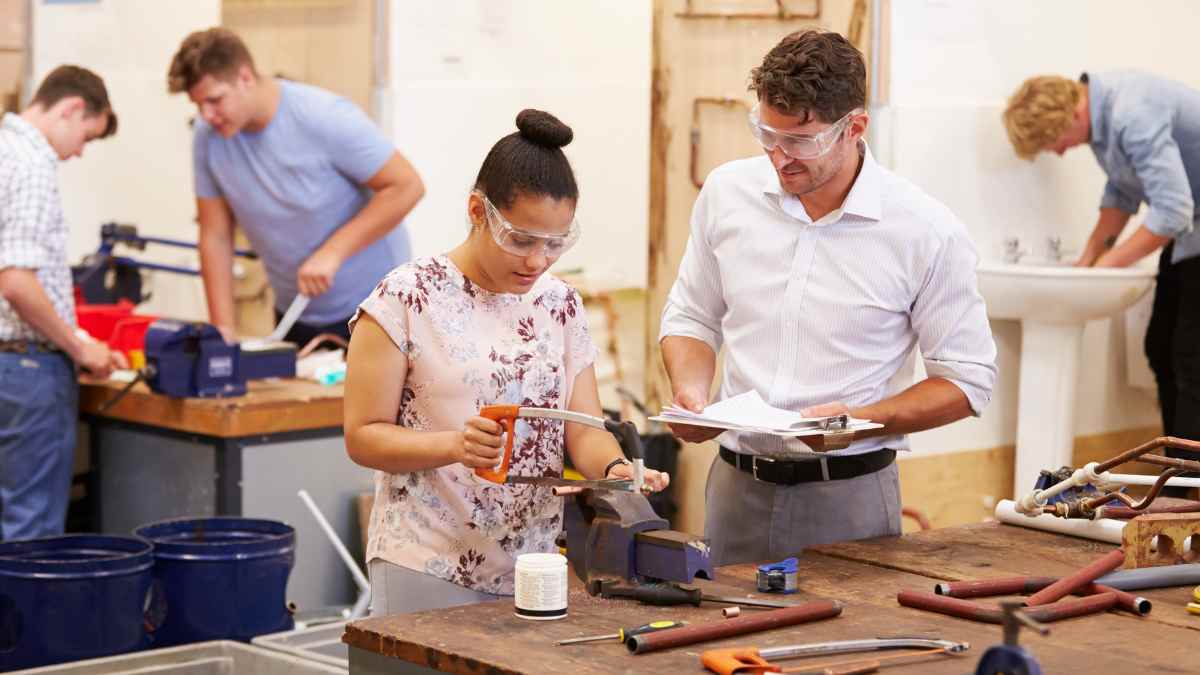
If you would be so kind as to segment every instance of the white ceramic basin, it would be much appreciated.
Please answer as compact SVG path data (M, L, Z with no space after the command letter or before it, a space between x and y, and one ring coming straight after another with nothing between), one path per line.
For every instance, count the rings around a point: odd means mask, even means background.
M1084 325L1087 321L1116 315L1142 297L1153 286L1155 271L1149 268L1080 268L1064 265L985 263L978 268L979 289L985 300L989 318L1021 320L1022 336L1014 493L1018 497L1033 489L1040 471L1073 464L1074 425L1081 345Z
M989 317L1000 319L1033 320L1059 324L1073 324L1114 315L1134 303L1152 286L1155 275L1154 269L1141 267L1121 268L1079 268L1067 265L1041 265L985 263L978 267L979 288L987 304Z

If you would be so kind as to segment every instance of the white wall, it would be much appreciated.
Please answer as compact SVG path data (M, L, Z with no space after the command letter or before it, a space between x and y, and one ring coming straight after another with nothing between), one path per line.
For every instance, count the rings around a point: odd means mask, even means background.
M102 0L90 3L48 4L34 1L33 79L37 82L56 66L69 63L90 68L104 78L120 125L116 136L87 145L83 158L66 162L59 171L66 218L71 231L69 255L72 262L97 248L100 223L115 221L137 224L140 233L195 241L197 235L191 166L191 133L187 123L195 109L184 95L167 95L166 75L170 60L183 38L190 32L220 23L220 0ZM144 310L184 318L205 319L202 290L195 279L158 273L155 278L156 297ZM157 247L140 257L170 263L195 265L195 255Z
M601 0L455 0L451 2L391 3L391 65L393 134L399 148L419 169L428 192L408 220L415 255L435 255L456 246L467 232L465 206L468 192L488 150L499 138L515 130L514 118L522 108L549 110L573 128L576 139L564 150L574 166L581 193L577 216L583 228L582 241L555 266L559 269L583 268L600 285L610 287L644 287L646 276L651 55L651 0L624 0L617 5Z
M1189 0L1158 0L1135 4L1113 0L892 0L889 99L881 115L881 159L949 205L966 223L984 259L999 259L1003 237L1018 235L1026 247L1040 254L1047 234L1062 236L1064 249L1079 251L1094 224L1104 177L1087 147L1076 148L1063 158L1043 155L1031 163L1015 158L999 118L1009 95L1030 75L1055 74L1074 77L1084 70L1142 69L1200 87L1200 70L1195 69L1194 30L1200 17L1200 4ZM1157 424L1158 414L1151 392L1127 387L1124 366L1125 334L1121 320L1089 323L1085 333L1076 433L1087 434ZM1020 329L1016 322L994 321L1001 375L994 401L983 418L914 436L914 449L924 452L982 448L1012 443L1015 437L1017 374L1019 369Z

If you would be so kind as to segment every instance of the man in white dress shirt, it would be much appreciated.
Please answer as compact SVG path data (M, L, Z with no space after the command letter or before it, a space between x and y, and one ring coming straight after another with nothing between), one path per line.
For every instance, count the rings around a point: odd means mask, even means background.
M825 453L821 443L760 434L722 433L720 455L710 470L706 491L706 530L716 563L777 560L816 544L900 533L901 512L896 451L908 449L905 434L940 426L980 412L989 402L996 375L994 344L974 273L978 258L965 228L945 206L875 162L863 139L870 118L865 112L866 71L861 52L837 33L810 30L786 36L751 73L751 89L759 98L749 124L766 155L727 163L710 173L693 209L690 238L662 317L660 344L677 405L699 412L708 402L719 349L726 348L718 401L754 389L771 405L811 416L845 413L883 423L883 429L858 433L849 448ZM905 359L918 346L928 377L902 390ZM675 424L674 431L683 441L700 442L718 436L719 430Z

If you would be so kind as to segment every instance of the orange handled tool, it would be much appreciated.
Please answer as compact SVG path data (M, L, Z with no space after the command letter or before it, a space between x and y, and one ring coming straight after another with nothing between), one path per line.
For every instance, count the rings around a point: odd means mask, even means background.
M483 479L500 484L507 482L513 447L515 423L518 417L556 419L568 422L573 422L611 431L607 420L590 415L557 409L508 405L489 405L481 408L479 416L493 420L500 424L506 435L502 459L498 467L489 469L482 467L475 469L476 474ZM584 481L570 481L566 484L584 486Z

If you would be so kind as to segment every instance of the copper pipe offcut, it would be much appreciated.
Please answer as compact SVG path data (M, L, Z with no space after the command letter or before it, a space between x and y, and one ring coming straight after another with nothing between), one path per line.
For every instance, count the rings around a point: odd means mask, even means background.
M1116 569L1124 563L1125 555L1122 549L1117 549L1094 561L1076 572L1062 578L1026 599L1025 604L1030 607L1049 604L1075 592L1082 587L1103 575Z

